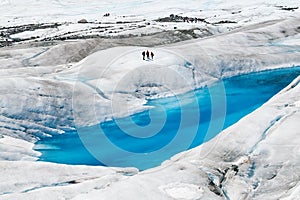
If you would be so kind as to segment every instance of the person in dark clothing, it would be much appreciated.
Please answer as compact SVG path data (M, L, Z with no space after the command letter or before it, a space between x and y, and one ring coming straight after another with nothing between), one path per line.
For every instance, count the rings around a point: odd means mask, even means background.
M145 53L146 55L145 51L142 52L143 60L145 60Z
M153 52L149 53L151 54L151 58L153 61L154 55L154 53Z
M150 54L148 50L147 51L146 53L147 59L150 59Z

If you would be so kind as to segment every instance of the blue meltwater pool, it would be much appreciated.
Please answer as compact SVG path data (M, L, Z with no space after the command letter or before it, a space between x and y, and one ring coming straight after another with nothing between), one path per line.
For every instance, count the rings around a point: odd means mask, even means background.
M243 117L256 109L285 87L300 74L300 67L295 67L291 68L281 69L248 74L225 79L210 86L180 95L172 97L148 101L148 105L153 107L152 109L126 117L109 121L90 127L83 127L73 132L68 132L65 134L42 139L35 144L35 150L41 152L42 154L39 160L67 164L100 165L123 167L136 167L143 170L157 166L177 153L198 146L214 137L224 129L235 123Z

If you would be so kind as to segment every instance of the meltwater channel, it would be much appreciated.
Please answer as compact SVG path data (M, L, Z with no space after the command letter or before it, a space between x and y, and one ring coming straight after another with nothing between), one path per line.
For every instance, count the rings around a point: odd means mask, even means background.
M298 67L279 69L237 76L222 80L225 91L226 97L224 117L220 128L214 128L215 120L219 120L223 116L212 117L212 107L217 110L219 105L212 105L212 93L219 83L184 94L180 96L181 102L179 102L178 97L172 97L154 100L150 100L147 104L154 107L152 109L126 117L119 119L115 119L90 127L85 127L79 130L48 138L44 138L37 142L34 149L42 153L39 161L44 161L68 164L85 165L101 165L121 167L136 167L143 170L157 166L177 153L197 146L213 138L222 130L235 123L243 117L256 109L289 84L294 79L300 75L300 65ZM151 127L151 131L156 130L155 134L144 136L147 131L147 127ZM185 135L179 141L175 141L178 134ZM185 124L182 125L182 114L185 113ZM190 140L191 141L184 141L184 137Z

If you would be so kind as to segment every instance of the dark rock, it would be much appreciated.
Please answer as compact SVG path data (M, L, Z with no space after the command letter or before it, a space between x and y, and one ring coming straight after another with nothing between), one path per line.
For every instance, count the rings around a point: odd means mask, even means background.
M77 22L79 23L87 23L89 22L85 19L82 19Z
M298 9L298 7L283 7L280 9L287 11L294 11Z

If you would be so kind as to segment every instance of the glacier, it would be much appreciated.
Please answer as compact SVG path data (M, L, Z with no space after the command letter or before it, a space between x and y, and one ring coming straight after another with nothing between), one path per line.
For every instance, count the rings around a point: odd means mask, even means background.
M79 127L93 125L112 118L125 116L147 109L144 104L148 99L165 97L182 93L211 84L220 79L252 72L300 65L300 34L299 2L295 0L287 2L280 0L275 0L270 3L264 0L246 1L168 1L71 1L52 1L44 2L33 0L22 1L9 0L0 2L3 15L0 20L0 44L12 43L0 49L0 153L0 199L99 199L299 199L299 130L298 126L300 102L299 97L300 77L258 109L245 117L210 141L198 147L181 153L164 162L161 166L141 172L134 168L121 168L66 165L36 161L40 154L33 150L34 142L44 137L50 137ZM169 22L160 22L156 19L174 14L186 16L205 18L207 23L192 24ZM156 53L154 62L145 64L141 59L140 51L150 49ZM25 25L51 23L46 29L41 28L23 29ZM81 24L76 22L84 17L91 23ZM101 15L106 12L112 12L111 16L106 18ZM96 20L102 20L104 28L100 26ZM237 23L218 23L227 20ZM132 9L139 5L140 9ZM40 11L46 9L49 13ZM79 40L80 36L86 40Z

